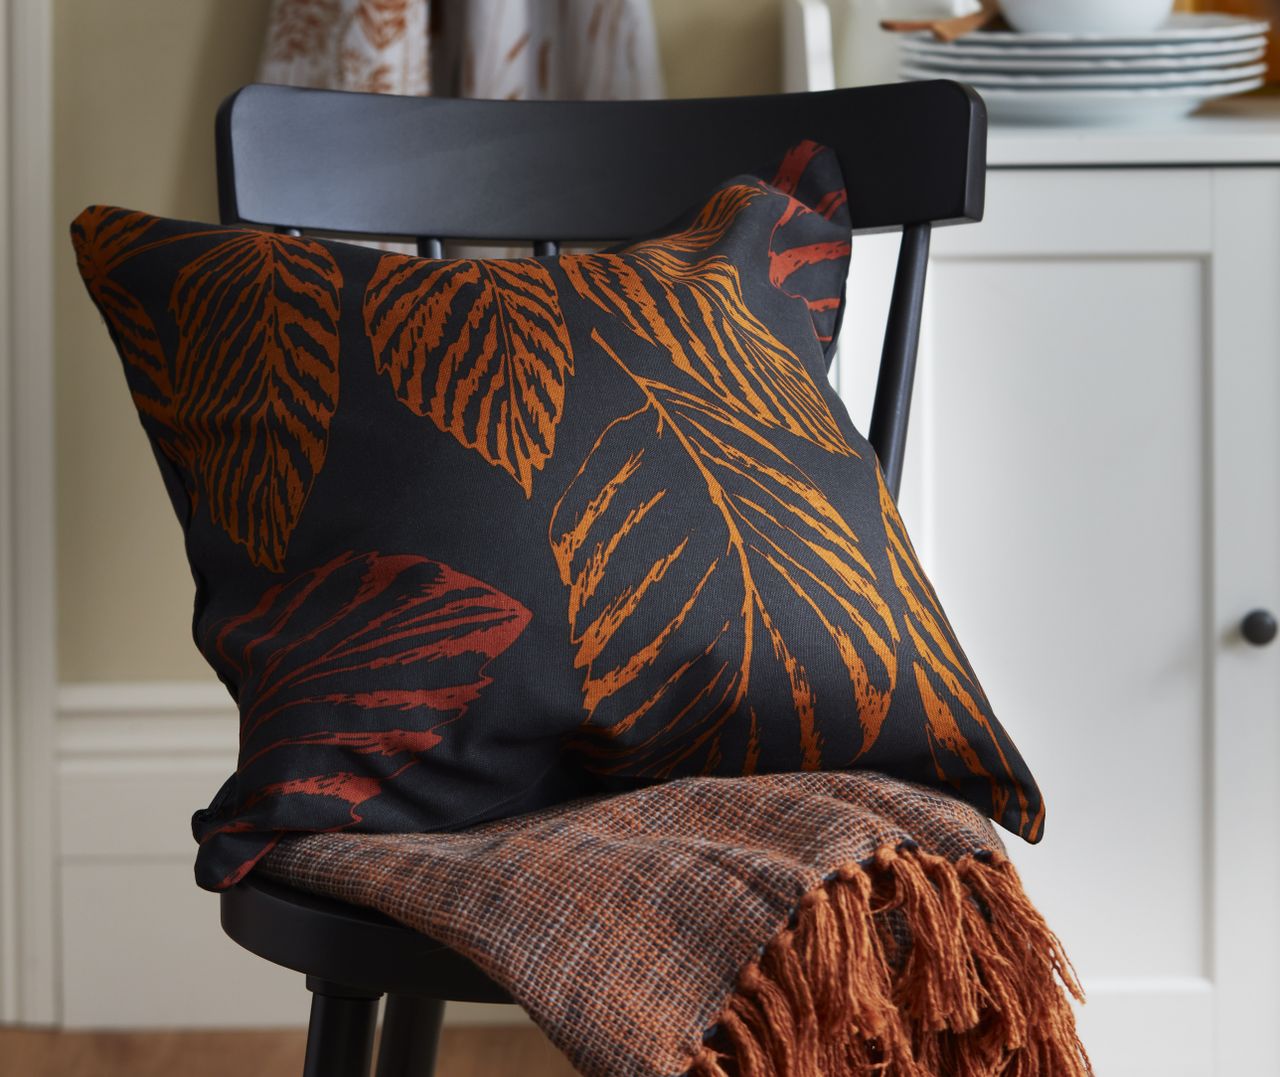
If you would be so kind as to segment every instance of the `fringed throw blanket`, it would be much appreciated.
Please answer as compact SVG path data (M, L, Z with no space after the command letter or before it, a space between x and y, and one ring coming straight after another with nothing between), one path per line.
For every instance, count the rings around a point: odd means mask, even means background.
M451 834L318 834L284 840L257 869L292 886L372 907L457 949L509 991L583 1075L669 1077L840 1077L875 1073L889 1077L1082 1077L1090 1072L1064 990L1080 998L1074 975L1055 937L1027 898L993 828L976 810L939 792L865 771L687 779L635 792L584 801Z

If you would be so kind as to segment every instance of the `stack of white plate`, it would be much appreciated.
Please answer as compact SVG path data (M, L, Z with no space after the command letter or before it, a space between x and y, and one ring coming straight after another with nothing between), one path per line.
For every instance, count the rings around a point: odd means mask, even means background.
M929 33L903 35L903 77L909 79L949 78L970 84L982 94L993 120L1015 123L1066 123L1099 124L1138 123L1183 116L1209 100L1255 89L1264 82L1267 21L1222 14L1173 14L1162 27L1149 33L1124 36L1078 33L975 32L950 43L939 42Z

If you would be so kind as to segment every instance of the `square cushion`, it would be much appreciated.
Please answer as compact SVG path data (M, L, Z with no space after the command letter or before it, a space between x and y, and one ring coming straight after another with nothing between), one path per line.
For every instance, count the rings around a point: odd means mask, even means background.
M1040 795L1017 750L996 720L914 552L870 448L827 383L825 358L838 323L850 241L844 184L833 153L803 142L774 169L729 180L661 234L607 252L509 260L427 260L337 243L91 206L71 226L81 273L108 326L182 527L195 583L194 640L240 706L240 765L207 810L196 813L197 881L212 889L234 884L284 831L449 829L582 795L687 775L862 767L949 788L1028 840L1038 840L1044 816Z

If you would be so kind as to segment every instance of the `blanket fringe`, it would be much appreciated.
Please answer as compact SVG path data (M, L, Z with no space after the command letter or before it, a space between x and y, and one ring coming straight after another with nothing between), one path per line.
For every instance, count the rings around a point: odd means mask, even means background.
M1065 992L1084 1001L1075 973L1057 938L1027 897L1012 863L1002 855L984 853L954 862L907 844L882 848L868 862L848 865L801 899L792 919L742 971L714 1029L693 1060L689 1077L1073 1077L1092 1074Z

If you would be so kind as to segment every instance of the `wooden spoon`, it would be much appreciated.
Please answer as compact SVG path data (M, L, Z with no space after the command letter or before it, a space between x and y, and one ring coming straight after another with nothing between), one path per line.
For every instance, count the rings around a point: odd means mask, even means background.
M892 19L881 20L881 29L892 32L910 32L931 31L937 40L948 43L979 29L996 19L999 13L996 0L984 0L981 10L964 16L918 20Z

